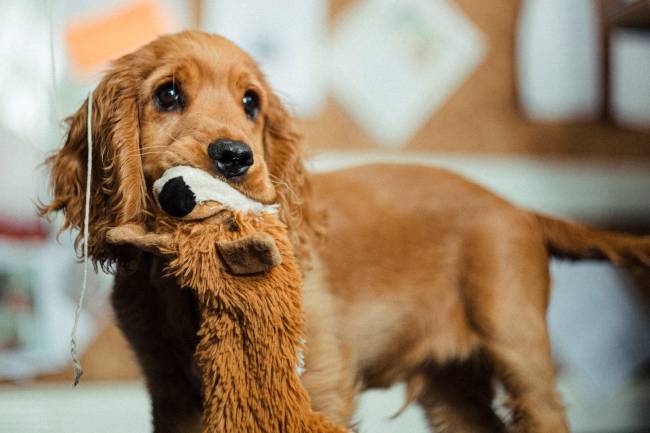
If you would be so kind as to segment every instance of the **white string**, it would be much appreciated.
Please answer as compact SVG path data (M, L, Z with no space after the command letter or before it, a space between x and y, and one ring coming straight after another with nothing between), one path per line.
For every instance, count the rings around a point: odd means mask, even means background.
M87 115L87 163L86 184L84 214L83 241L83 275L81 291L76 308L71 336L70 346L71 354L74 370L74 386L77 386L83 373L83 370L78 359L77 348L77 329L87 287L88 269L88 249L89 227L90 198L91 190L92 154L93 141L92 136L92 115L93 111L92 107L93 99L92 89L88 94Z
M92 133L93 94L91 89L88 96L87 115L87 165L85 199L84 211L83 244L83 274L81 292L76 307L70 341L70 350L74 371L74 386L78 385L83 372L78 356L77 347L77 333L78 325L87 287L88 273L88 253L89 221L92 163L92 150L93 146ZM53 106L56 118L57 126L60 126L62 117L58 101L55 49L55 45L54 38L55 34L54 19L54 4L53 0L48 0L48 13L50 42L49 46L50 56L50 67L52 99Z

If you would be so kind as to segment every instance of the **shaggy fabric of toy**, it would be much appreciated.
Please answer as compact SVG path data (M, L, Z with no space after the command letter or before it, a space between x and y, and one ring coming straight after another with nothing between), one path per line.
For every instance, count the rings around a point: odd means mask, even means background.
M157 232L171 233L171 243L160 252L171 257L167 270L182 286L191 288L197 294L201 319L199 334L200 340L196 350L196 361L202 376L205 432L216 433L305 433L346 432L347 430L330 423L323 415L311 411L309 397L301 383L296 369L299 365L298 351L302 349L304 322L301 300L302 279L286 229L277 216L265 212L255 215L234 212L226 223L194 223L166 218L160 219ZM217 243L234 240L263 231L274 239L282 257L281 263L266 272L242 276L230 275L218 254Z

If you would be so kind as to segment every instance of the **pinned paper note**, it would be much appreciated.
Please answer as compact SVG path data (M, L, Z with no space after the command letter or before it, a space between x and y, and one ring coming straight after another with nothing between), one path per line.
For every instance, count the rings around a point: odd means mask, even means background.
M621 28L613 32L610 37L611 63L611 89L612 117L622 126L650 132L650 80L648 80L648 71L650 71L650 31L641 29L627 29Z
M99 6L90 12L72 18L65 31L65 39L69 55L73 65L77 71L83 75L93 72L109 61L138 48L164 33L178 30L178 24L171 18L171 14L163 7L164 3L156 2L152 0L139 0L124 3L118 6Z
M517 28L516 50L515 54L520 107L525 115L533 121L546 122L560 122L593 120L601 115L603 86L601 69L603 64L601 26L599 15L600 3L590 0L526 0L521 2L521 11Z
M359 124L381 145L395 147L403 146L446 100L450 97L478 66L485 54L485 42L480 32L453 2L441 0L364 0L349 9L336 23L332 45L332 58L328 64L332 67L332 84L337 99Z
M204 16L203 29L227 37L239 45L257 61L269 80L272 87L295 114L303 116L316 114L324 102L326 88L324 75L323 52L326 31L327 9L325 0L216 0L204 3Z

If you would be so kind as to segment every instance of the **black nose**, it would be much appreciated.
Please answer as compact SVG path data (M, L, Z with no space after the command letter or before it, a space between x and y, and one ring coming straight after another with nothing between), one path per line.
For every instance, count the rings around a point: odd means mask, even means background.
M247 144L237 141L223 139L219 139L212 143L208 147L208 155L214 161L216 169L227 178L237 177L243 175L253 163L253 152Z

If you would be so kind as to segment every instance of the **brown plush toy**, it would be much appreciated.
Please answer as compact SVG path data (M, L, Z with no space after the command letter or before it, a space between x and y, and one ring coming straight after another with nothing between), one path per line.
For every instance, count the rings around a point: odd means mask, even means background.
M212 433L272 433L343 432L348 431L331 423L322 415L311 410L309 397L300 381L301 358L304 342L304 322L301 301L302 278L285 227L279 220L276 207L254 202L206 172L190 167L174 167L166 172L154 185L154 192L162 212L157 215L155 229L150 233L140 226L130 225L114 228L108 234L109 241L117 245L131 245L168 258L167 272L177 280L181 286L191 288L197 295L201 320L195 359L202 376L204 413L203 417L204 431Z

